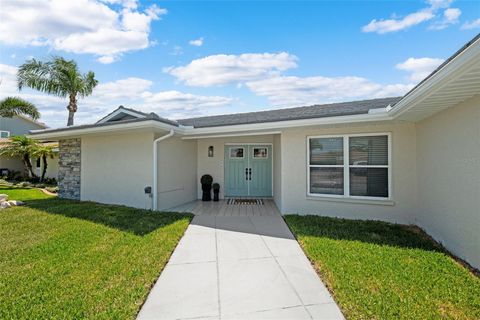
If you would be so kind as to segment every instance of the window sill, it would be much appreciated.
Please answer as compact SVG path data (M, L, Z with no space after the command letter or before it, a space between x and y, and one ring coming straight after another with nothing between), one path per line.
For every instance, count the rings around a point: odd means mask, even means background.
M307 196L306 198L307 200L322 201L338 202L345 203L363 204L374 205L393 206L395 205L395 201L388 199L380 199L376 200L369 199L347 198L338 197L318 196Z

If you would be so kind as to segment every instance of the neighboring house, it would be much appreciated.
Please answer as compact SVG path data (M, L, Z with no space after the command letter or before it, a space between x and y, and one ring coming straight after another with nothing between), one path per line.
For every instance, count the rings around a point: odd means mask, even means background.
M48 128L45 124L33 120L28 117L22 116L17 116L10 118L0 117L0 149L2 143L8 142L10 137L29 134L29 130L39 130ZM0 155L0 177L5 170L13 171L24 172L24 165L20 158L13 158ZM48 159L47 170L46 176L52 178L56 178L58 170L58 156L53 159ZM42 171L43 166L42 162L37 159L32 159L32 164L35 169L37 174L40 175Z
M120 107L94 124L32 132L32 136L39 139L59 141L60 151L59 186L62 197L162 210L201 198L200 176L210 173L221 186L221 197L272 197L282 213L315 214L357 219L372 219L419 225L453 252L475 266L480 267L480 42L478 35L403 97L387 98L268 111L186 119L174 121L126 108ZM143 192L146 186L152 186L153 199Z

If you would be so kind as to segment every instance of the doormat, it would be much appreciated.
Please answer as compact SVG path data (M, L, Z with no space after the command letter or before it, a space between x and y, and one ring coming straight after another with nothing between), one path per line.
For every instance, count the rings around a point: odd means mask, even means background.
M230 205L263 205L264 203L263 199L228 199L227 204Z

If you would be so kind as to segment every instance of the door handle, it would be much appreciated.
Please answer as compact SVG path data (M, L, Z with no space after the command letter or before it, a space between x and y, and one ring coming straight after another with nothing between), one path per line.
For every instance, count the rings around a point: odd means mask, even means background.
M248 173L248 168L245 168L245 177L247 181L249 180Z
M250 169L249 167L249 179L251 182L252 171L251 167Z

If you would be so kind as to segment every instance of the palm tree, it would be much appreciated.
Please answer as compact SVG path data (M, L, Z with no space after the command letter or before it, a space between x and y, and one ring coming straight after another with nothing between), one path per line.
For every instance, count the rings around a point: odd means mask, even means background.
M77 110L77 96L85 97L91 94L98 82L95 78L94 72L90 71L84 74L80 73L77 64L74 60L65 60L64 58L54 56L49 61L44 62L33 59L29 60L19 67L17 75L17 84L20 91L24 86L49 94L55 95L64 98L69 98L69 102L67 109L69 112L67 126L73 125L74 121L74 115Z
M11 157L20 157L24 164L27 175L31 177L36 177L31 164L30 156L37 147L38 143L36 140L29 138L25 136L12 136L9 141L3 144L5 145L0 150L0 155L5 155Z
M47 158L51 158L52 159L54 158L54 154L53 147L48 145L42 144L38 144L34 149L32 152L32 156L42 159L43 165L40 181L44 181L48 165L47 162Z
M8 97L0 101L0 117L12 118L14 116L23 115L31 117L34 120L38 119L41 115L35 105L18 97Z

